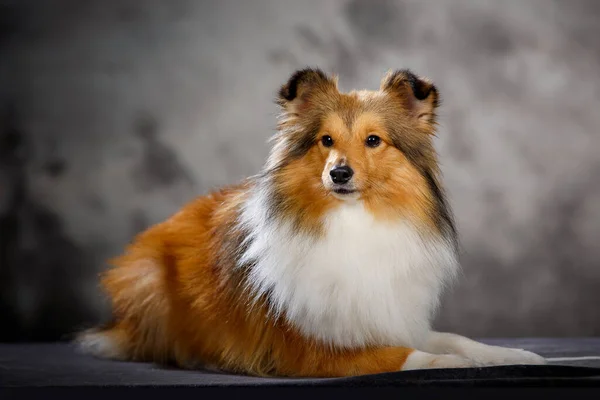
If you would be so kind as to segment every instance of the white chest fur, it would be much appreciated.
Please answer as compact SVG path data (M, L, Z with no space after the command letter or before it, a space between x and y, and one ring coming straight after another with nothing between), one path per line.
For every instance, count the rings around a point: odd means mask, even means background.
M280 223L267 223L258 198L248 203L242 215L242 223L252 231L252 242L241 261L255 261L250 274L250 283L257 295L269 291L274 312L285 317L305 335L335 346L358 347L373 344L377 345L418 346L419 341L430 328L430 321L444 282L454 274L457 263L451 247L442 240L423 236L413 227L404 222L388 223L376 220L364 208L361 203L345 204L327 216L324 236L317 239L298 234Z

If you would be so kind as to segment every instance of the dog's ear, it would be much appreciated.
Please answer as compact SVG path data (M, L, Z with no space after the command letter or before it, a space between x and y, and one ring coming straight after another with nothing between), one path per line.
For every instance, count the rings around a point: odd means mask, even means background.
M436 123L436 110L439 104L439 96L438 91L434 84L426 78L417 76L408 69L387 72L381 82L381 90L396 96L402 101L403 107L419 121L432 125Z
M311 106L315 94L320 93L325 93L332 90L337 91L337 78L327 76L322 70L315 68L305 68L294 72L287 82L281 87L278 93L277 102L286 111L295 113L307 109Z

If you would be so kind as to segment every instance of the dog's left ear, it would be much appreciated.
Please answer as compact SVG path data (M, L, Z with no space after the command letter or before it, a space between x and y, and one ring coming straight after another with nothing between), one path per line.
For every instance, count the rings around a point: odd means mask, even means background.
M433 83L426 78L417 76L408 69L389 71L382 80L380 89L385 92L395 95L402 101L403 107L419 121L432 125L436 123L436 110L439 104L439 97L437 89Z
M307 110L317 102L318 93L326 93L332 90L337 91L337 81L336 77L329 77L321 70L317 68L306 68L293 73L286 83L282 85L278 93L277 102L283 109L293 113Z

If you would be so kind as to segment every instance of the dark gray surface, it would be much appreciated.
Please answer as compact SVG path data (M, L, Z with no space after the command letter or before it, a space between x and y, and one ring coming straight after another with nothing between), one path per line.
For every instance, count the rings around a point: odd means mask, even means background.
M0 386L45 386L146 385L240 385L305 383L306 384L324 383L328 380L321 379L271 379L243 376L200 370L194 371L163 367L148 363L117 362L97 359L76 353L71 344L0 344ZM600 338L583 338L581 339L493 339L484 341L494 344L525 348L547 357L581 356L600 355ZM427 377L428 371L409 371L394 374L392 378L401 381L406 377L413 380ZM579 362L575 361L554 363L560 365L600 367L600 360ZM457 376L473 376L474 369ZM328 379L334 384L337 379Z

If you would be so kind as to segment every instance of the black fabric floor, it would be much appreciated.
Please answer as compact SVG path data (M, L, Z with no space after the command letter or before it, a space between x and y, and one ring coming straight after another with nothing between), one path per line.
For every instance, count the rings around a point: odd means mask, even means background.
M280 386L495 386L600 386L600 338L557 339L543 338L527 339L495 339L481 340L486 343L527 349L549 358L559 358L544 366L506 366L466 369L458 369L410 371L332 379L294 379L249 377L201 370L195 371L173 369L147 363L136 363L101 360L77 353L72 345L67 343L29 344L0 344L0 387L95 386Z

